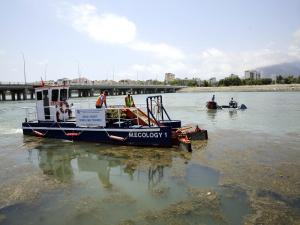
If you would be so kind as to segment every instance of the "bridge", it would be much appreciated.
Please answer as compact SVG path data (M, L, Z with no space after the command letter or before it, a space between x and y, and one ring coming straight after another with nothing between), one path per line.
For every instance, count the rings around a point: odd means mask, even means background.
M166 93L173 93L185 86L158 85L141 85L119 84L69 84L70 92L70 97L91 97L95 94L99 96L100 90L107 90L109 93L109 95L124 95L129 91L133 94L143 94ZM13 101L18 100L28 100L28 99L32 100L35 98L34 89L33 85L37 83L26 83L28 84L20 83L10 83L12 82L6 83L0 82L0 101L11 100Z

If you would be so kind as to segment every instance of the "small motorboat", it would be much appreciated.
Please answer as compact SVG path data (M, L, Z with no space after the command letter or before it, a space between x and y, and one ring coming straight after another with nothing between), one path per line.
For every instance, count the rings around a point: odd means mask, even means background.
M245 104L241 104L240 107L237 102L232 99L234 98L231 98L231 100L228 105L221 105L221 106L217 104L218 103L214 101L215 97L215 95L213 95L212 100L207 102L206 105L207 109L211 110L222 109L228 108L233 109L238 109L243 110L247 109L246 105Z
M245 104L241 104L240 107L236 101L235 103L230 105L231 104L227 105L223 105L219 107L222 109L228 108L231 109L238 109L243 110L247 109L247 108Z

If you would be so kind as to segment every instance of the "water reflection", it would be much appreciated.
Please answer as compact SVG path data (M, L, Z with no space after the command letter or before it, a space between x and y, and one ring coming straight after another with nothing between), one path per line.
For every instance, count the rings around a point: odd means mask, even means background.
M150 166L148 170L148 187L151 191L152 190L160 183L163 178L164 174L164 167L159 165L157 166Z
M235 109L230 109L228 110L230 118L232 119L236 119L238 117L237 110Z
M119 160L111 159L111 161L108 159L100 155L90 154L92 153L88 153L86 154L82 154L78 155L77 160L78 167L80 171L91 172L95 172L104 188L111 188L112 186L111 182L110 181L110 171L112 167L120 165L120 161Z
M73 169L71 164L71 160L75 158L75 156L66 151L46 150L39 150L38 152L39 166L43 172L45 174L53 176L62 181L68 181L72 179L73 177Z
M70 143L62 142L59 140L43 140L34 144L32 139L25 140L25 144L29 147L28 154L28 161L37 165L46 175L51 176L63 182L68 182L74 180L81 172L89 172L96 173L99 180L103 188L111 189L113 185L111 181L111 175L113 169L120 171L120 176L127 177L131 180L136 179L138 174L147 177L148 188L151 189L155 187L163 180L165 167L172 167L172 162L173 154L180 156L186 162L188 157L184 158L184 154L179 154L179 152L167 150L144 149L131 147L111 146L82 143Z
M57 189L53 192L45 195L33 204L29 203L15 211L4 211L9 219L3 224L15 224L29 217L33 224L40 224L40 219L34 220L36 214L43 219L43 224L57 224L62 222L58 215L63 214L63 223L68 224L122 224L119 222L130 218L133 224L173 224L179 221L180 224L230 224L237 225L241 223L246 211L239 212L238 217L227 212L224 216L225 210L223 206L229 206L235 213L237 208L247 208L244 198L240 203L228 198L222 187L218 186L220 175L217 171L190 160L192 154L172 149L143 148L119 146L101 145L90 143L73 143L56 140L30 138L32 139L23 139L28 150L28 161L33 163L49 178L60 180L65 185L63 190ZM100 217L103 221L99 222Z
M239 113L241 113L241 111L236 109L228 109L224 108L226 109L210 110L206 110L207 118L210 121L214 123L221 121L228 121L228 116L226 115L229 115L229 117L231 120L235 120L238 119Z
M217 112L220 110L215 109L217 110L211 109L209 110L207 110L207 115L208 119L214 122L217 115Z

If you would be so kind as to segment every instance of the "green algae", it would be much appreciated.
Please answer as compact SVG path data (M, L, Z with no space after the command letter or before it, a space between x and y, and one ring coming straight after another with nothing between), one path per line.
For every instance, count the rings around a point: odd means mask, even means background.
M245 220L245 225L271 224L274 225L295 225L299 224L300 220L299 210L298 212L288 207L284 202L278 201L273 200L275 199L255 197L257 196L251 198L251 208L252 208L254 212L247 216Z
M0 223L5 220L6 216L0 213Z
M169 199L172 186L161 184L165 167L169 169L168 175L171 180L179 185L186 185L188 165L193 164L203 165L219 171L221 175L218 186L230 190L223 193L227 197L235 198L235 192L239 189L247 193L249 204L252 210L244 219L244 224L250 225L259 224L299 224L299 210L292 205L293 199L299 198L300 193L299 170L299 153L296 152L298 145L293 137L279 140L275 137L269 137L263 134L259 137L252 137L247 133L232 131L226 137L222 131L210 134L210 139L206 142L193 142L194 153L181 152L175 148L169 149L158 149L148 148L96 145L89 146L87 150L85 144L39 142L38 144L28 142L24 147L38 149L40 159L38 165L42 172L38 172L33 168L29 169L21 166L11 171L15 181L10 180L9 175L5 175L6 179L5 185L0 185L3 192L0 196L0 208L20 202L38 199L41 193L57 189L63 189L67 193L66 187L74 178L74 169L70 162L74 159L78 160L79 169L86 170L80 163L82 158L96 158L96 160L107 160L109 168L120 167L124 173L133 179L136 171L144 172L148 175L149 191L152 197L156 199ZM221 194L211 189L188 188L187 197L170 204L161 210L140 210L137 216L129 219L120 219L119 224L212 224L224 224L228 223L220 205L222 198ZM106 224L105 213L109 212L102 204L113 207L124 207L136 205L138 200L114 186L109 179L109 170L108 177L98 175L106 190L106 196L97 200L87 196L73 202L69 192L68 204L62 205L62 209L71 205L76 205L76 211L67 219L71 222L80 221L85 221L90 215L94 221ZM283 152L282 146L288 146ZM91 163L87 162L88 167L92 167ZM80 188L80 184L76 182L76 186ZM276 193L263 195L260 193ZM273 196L284 196L279 198ZM23 191L21 187L25 187Z
M161 210L151 210L140 212L133 224L167 224L198 224L201 222L205 223L205 221L212 221L218 224L226 224L225 218L222 216L220 200L218 193L214 191L209 189L193 188L188 188L187 193L187 198L183 200L173 203Z
M136 225L136 223L132 220L129 219L127 220L122 221L118 224L121 225Z
M123 192L119 189L115 188L113 188L106 197L103 198L102 201L103 202L107 204L113 204L125 206L127 205L134 204L136 201L136 199L135 199L129 195Z
M170 191L170 187L154 187L156 188L152 188L151 191L152 196L156 198L164 198L168 197Z
M209 166L221 172L221 178L219 182L221 186L233 185L241 187L248 194L252 211L245 220L245 224L295 224L299 223L299 210L287 205L284 201L276 199L259 197L257 193L261 190L271 191L287 198L299 198L300 194L300 173L299 156L297 144L293 145L294 139L289 137L283 140L278 140L262 134L259 138L257 136L251 140L251 136L242 132L230 131L231 136L221 137L222 132L216 132L213 137L214 141L210 142L207 147L208 151L196 152L193 153L193 161ZM282 151L282 146L290 146L284 151ZM238 140L234 139L238 136Z
M0 194L0 208L26 201L32 201L38 198L42 193L51 191L60 188L66 188L67 185L56 179L49 178L49 177L43 174L39 171L34 170L32 167L27 166L23 166L12 170L8 173L16 174L17 172L19 175L8 180L4 183L1 183L0 186L1 191Z

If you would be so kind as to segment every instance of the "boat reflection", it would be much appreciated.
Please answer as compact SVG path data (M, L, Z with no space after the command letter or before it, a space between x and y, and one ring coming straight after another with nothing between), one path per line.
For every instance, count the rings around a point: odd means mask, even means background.
M53 176L58 179L62 181L68 181L72 179L73 175L73 169L70 161L76 157L72 154L70 154L65 151L57 151L45 150L41 150L38 152L39 160L39 166L42 170L44 174Z
M207 114L208 121L209 120L214 122L216 119L217 114L218 110L219 109L208 109L210 110L206 110Z
M230 108L227 108L223 109L218 109L214 110L212 109L206 110L207 114L207 119L211 121L212 122L217 122L217 120L222 119L226 119L226 117L225 117L227 113L228 112L230 119L237 119L238 115L238 111L242 111L241 110Z
M157 165L159 166L150 166L148 170L148 186L149 190L151 190L155 188L162 180L164 175L164 166Z
M112 167L115 167L120 165L120 161L109 157L102 157L104 156L88 153L84 154L79 154L77 157L77 162L79 170L79 171L90 172L95 172L104 188L111 188L112 186L111 182L110 181L110 172Z
M95 172L103 188L110 189L114 185L111 179L112 174L116 176L116 171L120 171L117 176L122 176L131 181L138 181L143 175L143 181L145 178L148 182L148 189L154 189L164 178L164 172L166 168L172 167L173 157L184 157L184 154L170 150L160 150L140 148L128 148L116 146L111 146L75 143L62 143L56 140L49 143L49 140L43 141L28 150L28 155L29 161L35 162L43 172L45 174L61 181L66 182L74 180L79 173L86 172ZM32 154L32 151L36 151L36 154ZM36 155L37 159L32 159ZM184 158L185 162L189 158Z
M237 110L235 109L229 109L229 112L228 110L230 118L232 119L236 119L238 117Z

